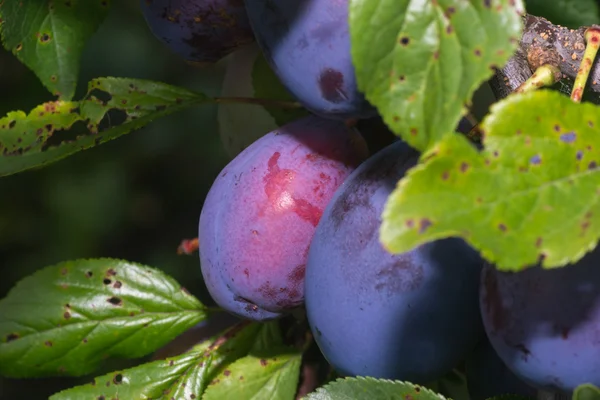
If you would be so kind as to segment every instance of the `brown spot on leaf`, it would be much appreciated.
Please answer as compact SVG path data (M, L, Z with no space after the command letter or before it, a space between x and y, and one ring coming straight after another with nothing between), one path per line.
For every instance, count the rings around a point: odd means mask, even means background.
M433 224L433 222L427 218L424 218L420 220L419 226L419 233L422 234Z
M117 385L122 383L123 379L123 378L122 374L116 374L113 379L113 383Z
M268 364L267 360L263 359L261 359L260 362L261 366L263 366L263 367L267 365Z
M120 281L116 281L113 286L113 288L118 289L122 287L122 282Z
M109 303L115 306L121 306L122 304L122 299L118 297L113 296L106 300L109 302Z
M67 311L63 314L64 319L69 319L71 318L71 314Z

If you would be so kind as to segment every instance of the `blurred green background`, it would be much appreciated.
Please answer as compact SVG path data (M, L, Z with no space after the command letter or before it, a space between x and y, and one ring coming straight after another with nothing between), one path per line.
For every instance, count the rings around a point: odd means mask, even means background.
M0 299L18 280L40 268L65 260L93 257L115 257L143 263L159 268L174 277L207 304L211 302L203 285L197 256L179 256L176 251L180 240L197 236L197 223L204 198L213 180L228 160L217 131L216 106L210 105L197 107L157 120L145 128L93 149L82 152L43 169L30 171L0 179ZM114 1L109 17L88 44L83 56L77 98L84 94L89 79L102 76L130 77L157 80L214 95L218 95L224 72L223 64L200 69L188 66L153 37L140 13L138 0ZM39 104L53 99L31 71L22 65L8 52L0 49L0 116L12 110L29 110ZM47 399L49 395L76 384L90 382L90 376L80 379L0 380L0 400ZM108 363L105 368L94 375L131 365L132 361L120 362Z

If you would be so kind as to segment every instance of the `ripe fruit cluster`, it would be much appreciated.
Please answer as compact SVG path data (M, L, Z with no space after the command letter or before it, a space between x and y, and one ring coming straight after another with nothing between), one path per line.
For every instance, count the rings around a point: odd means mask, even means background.
M304 305L313 335L325 357L342 374L392 378L427 384L464 362L471 398L477 400L508 393L532 396L536 389L569 392L582 383L600 384L600 269L596 267L600 249L589 254L577 264L552 271L533 268L517 273L503 273L484 263L476 252L459 239L438 240L397 256L388 253L377 240L382 210L387 198L406 171L416 164L419 155L402 141L395 141L357 87L350 53L347 1L313 0L197 0L189 1L141 0L151 31L189 61L215 62L241 45L255 41L273 72L294 98L313 114L262 134L247 128L253 139L230 140L232 160L218 175L207 197L200 216L199 235L202 274L213 298L222 308L240 317L259 321L272 320ZM260 126L271 126L271 119Z

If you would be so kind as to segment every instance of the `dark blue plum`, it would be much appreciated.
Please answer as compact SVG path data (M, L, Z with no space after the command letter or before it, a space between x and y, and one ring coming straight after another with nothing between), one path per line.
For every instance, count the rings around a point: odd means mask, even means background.
M580 384L589 383L600 386L600 248L596 248L575 264L560 268L545 270L538 266L517 273L501 272L490 266L486 266L482 274L481 294L480 301L485 329L492 345L502 360L516 376L539 389L569 393Z
M511 372L497 354L486 337L478 343L475 349L468 357L465 364L466 372L467 384L470 400L486 400L493 397L507 394L511 394L528 397L536 397L536 390L519 379Z
M355 118L365 118L376 114L375 110L358 90L350 52L348 16L348 0L245 0L247 12L258 43L262 50L266 59L285 87L308 109L318 115L342 119Z
M310 246L305 281L305 301L308 320L315 338L324 356L339 373L346 375L365 375L379 378L400 379L422 384L436 380L452 369L475 347L483 332L478 304L479 277L482 265L480 257L464 241L457 239L444 239L420 246L409 252L397 255L389 254L379 242L380 217L387 198L408 169L416 164L419 155L403 142L396 142L374 155L353 172L337 191L323 214Z
M221 171L206 197L199 221L199 245L202 273L211 296L220 307L240 317L255 320L266 320L276 318L302 305L304 301L304 273L309 244L323 211L337 188L367 156L366 144L358 132L347 127L342 122L310 116L288 124L260 138L244 150Z
M140 0L142 11L148 25L154 35L174 52L189 62L202 63L212 63L217 61L241 46L255 40L245 10L243 0Z

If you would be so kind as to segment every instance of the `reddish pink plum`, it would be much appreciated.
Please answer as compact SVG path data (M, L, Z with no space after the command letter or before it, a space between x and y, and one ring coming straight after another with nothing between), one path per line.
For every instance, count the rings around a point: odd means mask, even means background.
M215 181L205 201L200 218L199 229L200 255L202 272L211 296L223 308L236 315L253 320L266 320L276 318L304 303L304 276L308 247L324 209L336 190L346 178L368 156L365 142L358 132L337 121L310 116L289 124L264 136L247 148L226 166Z

